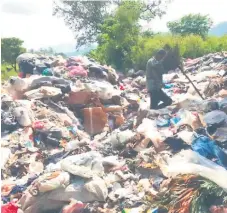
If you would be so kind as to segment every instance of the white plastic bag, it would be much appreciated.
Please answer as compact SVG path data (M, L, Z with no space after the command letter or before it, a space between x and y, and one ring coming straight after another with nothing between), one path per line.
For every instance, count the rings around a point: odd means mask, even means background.
M41 178L40 176L40 180L38 180L38 188L39 192L45 192L54 190L63 186L67 186L69 185L70 177L69 173L65 172L61 172L58 176L52 179L48 179L48 174L44 174Z
M8 160L12 154L10 149L8 148L1 147L0 151L1 149L1 169L3 169Z
M145 136L145 138L149 138L154 144L155 147L158 148L160 147L160 145L164 140L165 139L158 130L156 126L156 122L152 120L145 118L144 118L141 125L137 128L137 132Z
M118 147L124 145L131 139L135 136L135 133L130 130L121 131L117 130L116 130L114 131L113 131L109 139L108 138L109 142L114 146L112 147Z
M104 173L104 168L102 164L102 157L99 153L94 151L89 151L91 152L84 153L77 155L73 155L66 158L61 161L61 169L74 175L75 175L86 178L90 178L96 175L98 176L102 176Z
M183 131L182 131L177 134L180 139L181 139L188 144L191 145L192 141L192 138L194 133L192 132L190 132L185 130Z
M184 150L179 153L173 157L168 160L167 161L167 165L165 173L170 177L174 177L180 174L192 174L199 175L210 180L214 182L221 187L226 191L227 191L227 172L224 168L220 166L215 163L191 150Z
M32 110L28 108L22 107L18 107L14 108L13 114L16 118L17 121L20 125L25 127L26 126L31 126L34 120L34 115Z

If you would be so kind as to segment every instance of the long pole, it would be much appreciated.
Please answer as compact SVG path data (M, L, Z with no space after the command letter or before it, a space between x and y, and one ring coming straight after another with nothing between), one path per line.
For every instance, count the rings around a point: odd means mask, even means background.
M201 94L194 84L184 71L183 68L179 66L178 68L180 69L183 74L189 81L191 83L195 90L201 98L203 100L204 100L203 96Z

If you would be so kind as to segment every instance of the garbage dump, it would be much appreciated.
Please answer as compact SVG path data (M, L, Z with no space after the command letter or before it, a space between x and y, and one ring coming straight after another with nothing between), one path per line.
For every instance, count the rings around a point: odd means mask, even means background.
M165 92L172 98L173 102L171 106L158 110L151 110L146 88L145 72L141 70L131 70L127 76L120 75L113 68L101 64L90 58L79 56L65 59L60 56L54 57L36 55L28 53L20 55L17 59L21 71L18 77L12 77L2 84L1 107L1 176L2 180L1 193L1 212L6 213L125 213L209 213L227 213L227 74L227 52L209 54L196 59L185 59L183 63L185 72L202 95L202 99L179 69L173 70L164 76Z

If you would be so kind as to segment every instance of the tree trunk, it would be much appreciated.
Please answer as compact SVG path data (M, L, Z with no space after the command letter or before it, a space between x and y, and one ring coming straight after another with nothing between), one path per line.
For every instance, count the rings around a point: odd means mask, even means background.
M16 63L11 65L16 72L17 70L16 62L14 62Z

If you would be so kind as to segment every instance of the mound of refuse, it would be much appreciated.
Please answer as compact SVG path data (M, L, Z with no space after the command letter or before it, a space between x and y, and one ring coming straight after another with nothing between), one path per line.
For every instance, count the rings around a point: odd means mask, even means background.
M197 213L201 212L222 213L227 212L227 73L227 52L209 54L199 58L184 60L184 70L202 95L202 99L186 77L178 70L173 70L164 76L165 92L172 98L173 102L171 106L158 110L149 110L149 99L146 88L145 71L131 70L127 76L122 75L109 66L100 64L93 59L82 56L70 58L43 56L28 53L20 55L17 59L20 69L19 77L12 77L6 82L2 82L1 107L1 175L2 179L1 194L2 203L1 207L2 213L120 213L161 213L165 212L174 213Z

